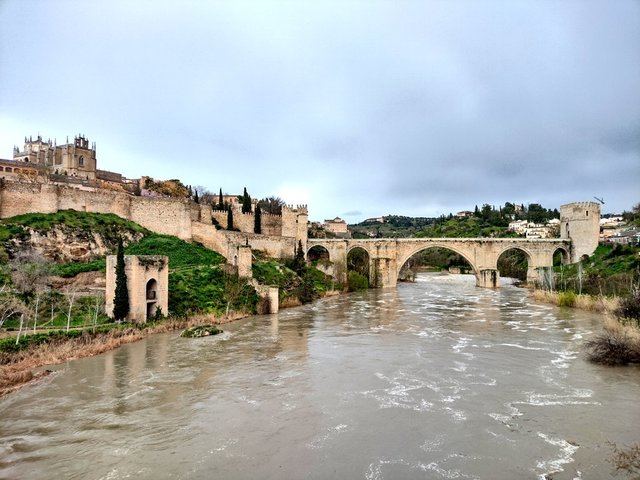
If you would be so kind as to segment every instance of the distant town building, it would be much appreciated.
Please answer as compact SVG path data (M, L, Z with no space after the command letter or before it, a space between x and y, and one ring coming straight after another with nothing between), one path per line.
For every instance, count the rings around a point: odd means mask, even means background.
M619 231L615 234L611 236L607 237L606 241L610 243L620 244L625 245L640 245L640 228L630 228L630 229Z
M351 238L351 234L348 229L347 222L339 217L335 217L334 219L326 219L323 224L323 229L330 235L340 238Z
M517 234L526 236L526 238L552 238L558 236L560 227L560 219L552 219L544 224L538 224L526 221L527 220L519 220L510 222L508 226L508 230L517 233Z
M470 217L474 215L474 212L470 211L460 211L455 214L456 217L463 218Z

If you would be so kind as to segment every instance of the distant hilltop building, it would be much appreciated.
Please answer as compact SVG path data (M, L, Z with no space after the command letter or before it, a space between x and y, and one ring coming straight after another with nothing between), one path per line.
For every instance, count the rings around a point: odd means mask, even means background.
M323 227L326 231L331 233L336 236L343 237L350 236L348 230L346 221L338 217L333 218L335 219L326 219L324 222Z
M472 217L474 214L474 212L470 211L460 211L455 214L456 217L463 218Z
M90 145L88 139L81 135L74 138L74 142L58 145L50 140L44 141L39 134L35 140L25 138L24 148L21 150L14 145L13 156L14 161L46 168L49 172L96 180L96 150L95 143Z
M14 146L12 160L0 160L0 177L15 178L23 180L42 181L51 181L55 183L71 183L106 187L111 186L122 187L126 184L135 184L138 180L127 180L121 174L97 169L96 144L91 142L83 135L76 136L73 141L58 145L56 141L44 140L39 134L35 140L31 137L25 137L23 149Z

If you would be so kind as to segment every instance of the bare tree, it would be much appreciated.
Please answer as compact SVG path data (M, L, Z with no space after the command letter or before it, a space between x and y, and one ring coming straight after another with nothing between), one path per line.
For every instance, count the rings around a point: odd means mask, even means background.
M0 329L7 320L17 315L29 313L27 306L19 299L15 296L5 291L3 286L0 295Z
M32 252L21 252L14 257L9 263L13 286L21 293L30 295L48 285L48 278L51 272L51 265L41 256Z
M277 215L281 215L282 211L282 207L286 204L284 200L279 197L275 197L271 197L265 198L259 201L258 203L260 206L263 213L267 213Z
M97 324L97 319L100 307L100 306L104 304L103 296L102 294L98 294L95 298L94 310L93 315L93 333L95 333Z
M69 331L70 327L72 311L77 292L77 288L72 284L67 286L64 290L64 294L67 301L68 307L67 320L66 331Z
M14 287L20 292L29 296L33 295L35 304L33 323L33 332L36 332L40 301L42 295L49 287L49 276L51 272L51 266L43 257L37 254L28 252L21 252L10 261L9 266Z

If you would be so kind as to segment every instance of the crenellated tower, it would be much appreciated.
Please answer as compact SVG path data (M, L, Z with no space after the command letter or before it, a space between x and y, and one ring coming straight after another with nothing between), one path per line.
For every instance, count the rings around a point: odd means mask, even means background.
M576 202L560 206L560 237L566 239L571 239L571 244L570 261L573 263L580 261L583 257L592 255L598 246L600 230L600 205L595 202Z

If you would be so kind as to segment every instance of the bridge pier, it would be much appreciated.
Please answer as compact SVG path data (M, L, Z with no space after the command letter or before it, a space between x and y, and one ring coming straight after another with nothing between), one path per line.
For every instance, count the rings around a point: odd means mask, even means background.
M377 288L384 288L395 287L397 284L397 263L395 258L373 258L370 262L370 285Z
M476 286L484 288L490 288L494 289L499 287L499 271L496 269L492 269L488 268L479 270L476 274Z

